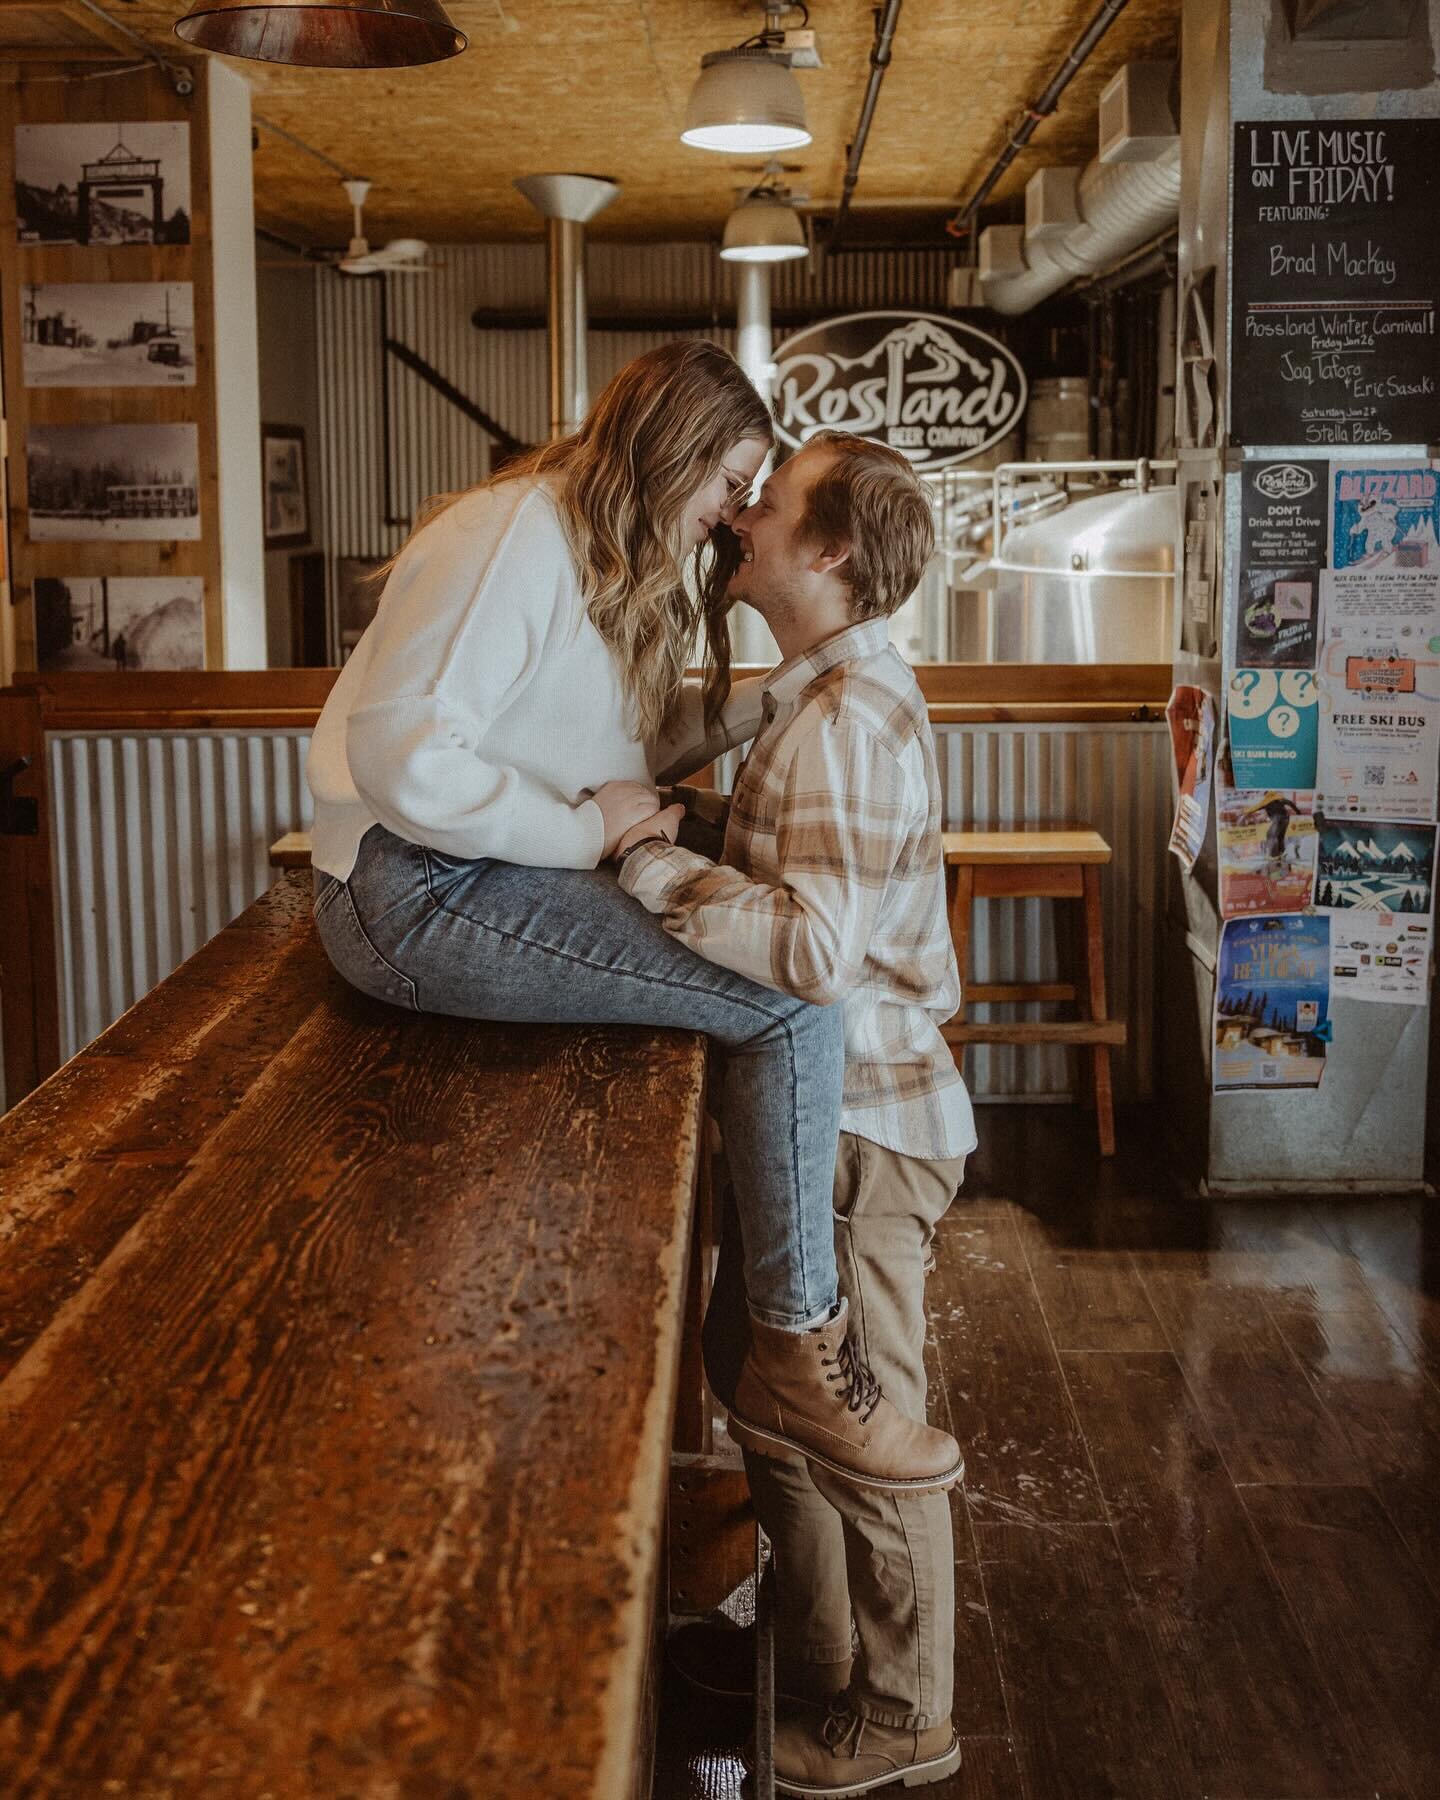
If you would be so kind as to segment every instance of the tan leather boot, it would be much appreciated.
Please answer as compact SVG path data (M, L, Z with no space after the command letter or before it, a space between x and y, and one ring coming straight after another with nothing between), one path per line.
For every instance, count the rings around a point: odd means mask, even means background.
M961 1750L950 1723L922 1731L893 1727L859 1717L842 1704L821 1721L813 1715L777 1722L774 1738L775 1787L778 1794L849 1800L897 1783L912 1788L943 1780L960 1768Z
M955 1440L946 1433L909 1419L886 1400L848 1331L848 1305L842 1300L835 1318L803 1332L792 1332L751 1321L752 1346L738 1381L730 1415L731 1436L762 1455L817 1463L857 1486L892 1492L923 1492L950 1487L963 1475L963 1460Z

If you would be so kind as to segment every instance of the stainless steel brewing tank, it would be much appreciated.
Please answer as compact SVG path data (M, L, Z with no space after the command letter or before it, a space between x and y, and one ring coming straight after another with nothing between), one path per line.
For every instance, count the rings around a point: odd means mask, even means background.
M1077 499L1045 515L1012 527L1004 536L993 590L952 594L952 658L961 661L1060 663L1169 663L1172 659L1174 557L1177 532L1176 488L1167 486L1142 491L1119 490Z

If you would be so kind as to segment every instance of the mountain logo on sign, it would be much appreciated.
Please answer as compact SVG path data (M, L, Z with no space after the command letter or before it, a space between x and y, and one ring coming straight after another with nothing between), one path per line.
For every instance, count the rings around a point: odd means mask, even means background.
M1274 500L1297 500L1311 493L1317 485L1316 476L1292 462L1265 467L1255 475L1255 486L1264 498Z
M776 347L775 412L778 437L791 448L799 448L819 431L836 430L857 434L899 450L917 470L932 470L975 457L1014 429L1024 410L1028 388L1021 365L1004 344L973 327L934 315L892 311L846 315L806 329Z

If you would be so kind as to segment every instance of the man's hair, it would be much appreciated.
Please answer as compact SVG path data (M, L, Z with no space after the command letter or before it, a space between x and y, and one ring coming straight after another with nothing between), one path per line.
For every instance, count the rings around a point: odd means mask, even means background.
M835 431L820 431L804 445L830 450L832 459L810 488L800 529L805 540L827 546L849 544L849 558L835 571L850 588L854 620L891 616L915 591L935 547L935 531L929 502L911 465L896 451L856 435Z

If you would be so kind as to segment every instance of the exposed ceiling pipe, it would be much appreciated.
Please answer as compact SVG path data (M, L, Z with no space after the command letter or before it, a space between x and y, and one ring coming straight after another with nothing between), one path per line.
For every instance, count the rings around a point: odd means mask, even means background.
M891 60L891 50L902 0L887 0L883 12L877 10L875 36L870 55L870 72L855 135L849 148L841 195L827 243L827 252L837 251L846 223L882 81Z
M1129 0L1105 0L1098 11L1082 32L1041 94L1026 110L1022 122L977 188L947 224L946 229L952 236L961 237L973 234L974 221L979 209L1041 122L1055 110L1059 98Z
M1121 259L1176 226L1180 191L1180 138L1173 108L1173 63L1129 63L1115 73L1100 97L1098 154L1082 171L1053 167L1037 170L1025 186L1025 226L990 226L980 235L978 279L986 304L1007 315L1022 312L1079 278L1107 272Z
M617 184L602 178L573 174L544 174L517 179L514 185L547 220L547 255L550 437L555 440L576 432L588 409L587 324L584 259L584 225L620 193Z

